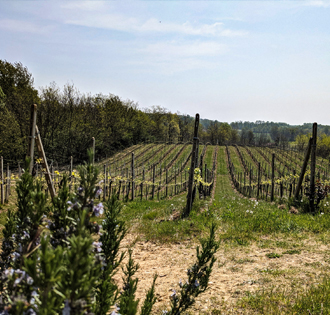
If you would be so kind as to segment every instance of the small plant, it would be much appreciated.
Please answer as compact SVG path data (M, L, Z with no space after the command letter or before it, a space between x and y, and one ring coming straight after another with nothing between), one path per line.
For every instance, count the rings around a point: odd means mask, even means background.
M301 252L301 250L295 249L291 250L288 250L282 253L283 254L290 254L291 255L296 254L300 254Z
M215 241L215 231L216 227L213 223L210 229L210 235L208 239L201 240L202 252L198 245L196 249L197 253L197 261L192 267L187 270L188 280L184 284L180 279L179 285L181 290L177 293L175 289L172 289L171 300L171 311L164 311L164 313L171 315L178 315L182 313L194 304L196 297L202 293L207 289L210 275L212 271L213 265L217 259L214 256L219 246L218 242Z
M277 253L271 252L273 253L267 253L266 256L271 259L275 258L279 258L283 256L282 255Z

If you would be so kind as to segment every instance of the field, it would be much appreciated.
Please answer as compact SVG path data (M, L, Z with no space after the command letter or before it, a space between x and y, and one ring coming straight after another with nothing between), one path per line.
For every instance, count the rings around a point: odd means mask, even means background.
M188 218L181 219L180 214L186 203L186 186L190 164L191 144L149 144L134 146L99 164L101 169L104 193L99 199L106 198L110 193L117 192L124 205L121 216L129 227L129 233L122 243L122 250L133 248L133 258L140 266L138 273L139 281L137 295L142 298L152 282L154 272L159 275L156 284L157 301L153 313L157 313L169 306L171 289L178 289L180 279L186 279L186 270L195 260L196 247L200 238L206 235L212 222L217 223L217 238L221 242L207 291L198 298L190 313L211 314L322 314L329 313L330 307L329 299L330 285L328 274L330 259L329 241L330 215L328 198L323 199L316 214L305 212L303 206L292 211L290 200L295 187L295 173L299 174L304 155L298 152L275 149L200 145L199 152L202 156L202 181L197 192L192 212ZM275 171L275 202L270 202L270 164L272 153L276 154ZM328 161L317 159L317 172L319 180L327 183L329 171ZM14 207L14 192L8 205L2 207L0 219L3 230L6 210ZM259 186L257 176L258 162L262 173ZM54 175L56 186L60 181L60 175ZM132 168L132 153L134 153L134 168ZM115 278L121 282L120 272ZM77 183L73 181L72 191Z

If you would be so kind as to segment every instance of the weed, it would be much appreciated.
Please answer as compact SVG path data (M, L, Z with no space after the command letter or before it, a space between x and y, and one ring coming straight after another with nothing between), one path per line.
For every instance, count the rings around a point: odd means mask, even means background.
M268 253L265 255L269 258L273 259L274 258L278 258L282 257L282 255L277 253L271 252L273 253Z

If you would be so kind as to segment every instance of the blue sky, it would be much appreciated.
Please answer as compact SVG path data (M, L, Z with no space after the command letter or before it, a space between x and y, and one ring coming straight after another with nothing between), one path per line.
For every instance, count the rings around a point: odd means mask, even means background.
M230 122L240 120L254 120L276 121L298 124L315 121L322 124L330 124L330 1L182 1L51 1L44 0L34 1L0 0L0 58L11 62L20 61L33 73L36 88L48 86L54 80L60 88L71 82L83 93L110 93L136 102L143 108L159 105L171 111L194 115L198 112L204 118Z

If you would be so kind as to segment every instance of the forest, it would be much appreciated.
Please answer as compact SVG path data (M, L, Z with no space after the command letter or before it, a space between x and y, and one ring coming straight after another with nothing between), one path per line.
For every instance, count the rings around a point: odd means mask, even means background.
M34 79L28 68L20 62L11 63L5 60L0 60L0 155L4 157L5 162L14 164L18 161L23 161L26 153L27 139L30 117L30 108L33 103L38 105L37 123L43 142L46 154L50 160L61 164L69 162L71 155L76 163L86 160L87 149L92 145L92 137L96 138L96 157L105 158L127 147L140 143L161 142L174 143L191 141L193 135L194 117L184 114L172 113L165 108L158 106L145 109L141 109L136 101L130 100L124 100L119 96L111 94L105 95L101 94L93 95L81 93L73 84L68 84L61 88L54 82L37 90L34 86ZM271 144L284 147L296 140L299 148L303 148L308 141L308 135L311 131L311 124L305 124L301 126L294 126L284 123L258 121L254 122L239 121L230 123L201 119L201 126L199 132L199 138L201 143L221 144L266 145ZM330 126L319 125L319 134L323 144L320 146L322 155L326 158L330 151Z

